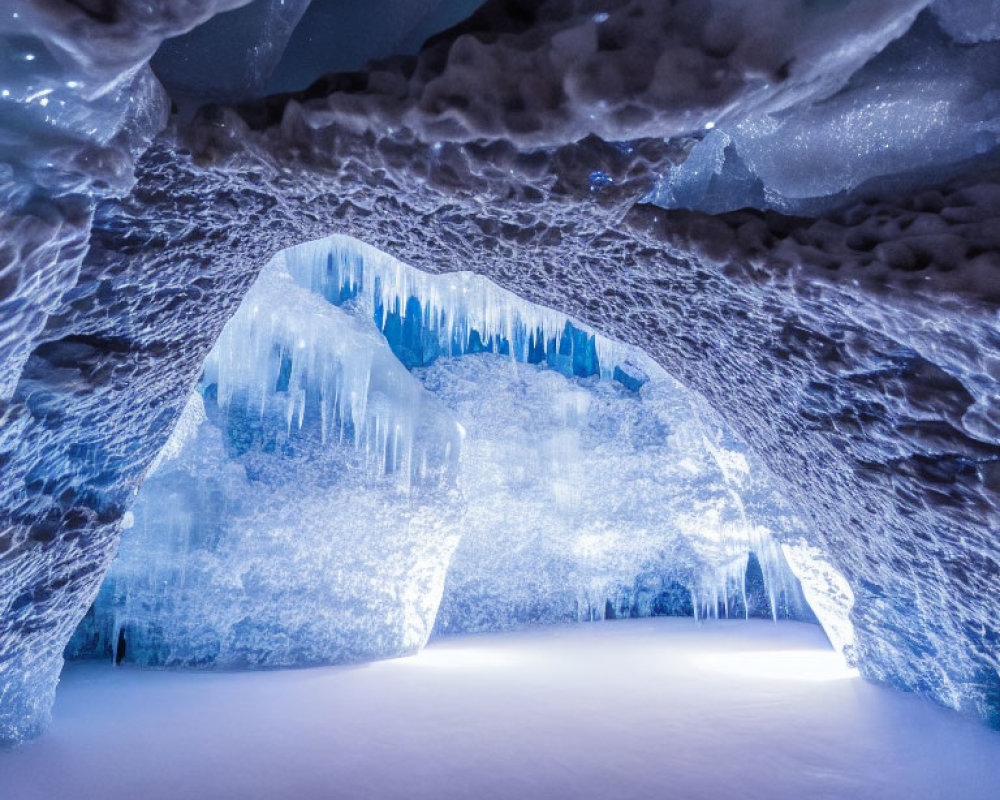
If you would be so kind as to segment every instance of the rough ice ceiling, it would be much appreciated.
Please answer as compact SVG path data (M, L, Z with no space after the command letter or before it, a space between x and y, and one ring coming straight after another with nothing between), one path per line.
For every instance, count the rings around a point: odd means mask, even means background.
M463 23L418 43L471 10L463 2L386 2L366 17L338 2L29 2L0 10L0 737L17 741L44 727L66 644L93 601L121 538L124 570L131 536L171 481L196 480L226 444L217 417L246 401L208 391L242 301L277 251L334 234L349 235L427 273L469 270L607 340L636 348L711 409L773 481L796 526L767 526L789 569L853 595L854 651L863 674L995 721L1000 713L1000 135L1000 7L987 0L783 0L488 2ZM512 378L486 354L442 360L409 371L390 358L365 312L330 306L321 323L386 367L380 377L421 398L439 429L413 434L407 452L437 464L448 424L467 427L461 458L489 460L489 447L513 445L471 401L475 388L502 398ZM405 510L415 543L398 549L415 562L440 564L449 547L454 584L446 588L432 566L419 575L400 559L393 591L414 596L385 636L410 647L427 634L433 606L459 630L495 623L472 612L516 597L481 592L486 565L448 531L448 513L423 516L419 490ZM524 405L574 391L572 377L523 364ZM205 420L183 445L193 460L157 458L181 420L192 427L192 391L202 398ZM612 378L587 389L595 419L575 421L580 436L628 391ZM305 557L275 535L240 553L245 560ZM181 594L145 600L180 622L202 612ZM337 400L330 412L368 442L367 416ZM372 509L392 490L354 463ZM151 532L171 570L189 546ZM561 552L580 559L601 549L598 532ZM325 34L351 43L351 55L326 61ZM361 449L325 451L329 469L346 468ZM269 394L257 419L264 432L278 433ZM256 496L238 512L267 518L269 498ZM640 536L613 549L641 563ZM360 568L374 554L359 545L348 554ZM223 524L212 530L230 547L240 544ZM229 642L254 642L254 630L242 630ZM313 447L322 425L296 446ZM149 578L115 571L114 582ZM193 577L211 583L211 564ZM387 56L370 67L350 60ZM221 484L240 477L216 469Z

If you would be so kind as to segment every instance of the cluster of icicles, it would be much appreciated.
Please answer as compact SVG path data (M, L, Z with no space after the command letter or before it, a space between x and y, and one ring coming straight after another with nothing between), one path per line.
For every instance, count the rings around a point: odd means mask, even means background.
M206 361L202 386L216 384L218 406L226 410L236 401L264 416L283 415L288 431L303 426L309 404L315 404L323 441L352 442L378 474L396 476L402 488L438 480L453 467L460 431L446 433L443 449L438 437L420 437L420 430L433 415L425 393L391 352L380 333L388 312L406 316L410 298L419 298L422 329L437 339L443 352L468 352L474 334L494 352L503 344L513 361L526 362L532 347L554 345L573 321L563 314L527 303L482 277L465 271L433 276L349 237L335 236L280 251L263 270ZM594 333L588 339L596 353L602 377L610 378L617 366L623 365L630 350ZM352 313L332 312L331 303L349 305Z

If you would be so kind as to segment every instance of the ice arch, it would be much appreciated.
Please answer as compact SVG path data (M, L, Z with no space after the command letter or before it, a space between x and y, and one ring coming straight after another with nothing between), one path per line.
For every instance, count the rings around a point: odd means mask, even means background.
M136 498L119 554L95 603L70 644L69 655L108 657L155 665L211 667L284 666L367 659L410 653L425 644L436 622L441 632L495 629L515 624L658 614L813 617L790 563L837 647L850 646L849 599L836 572L796 543L803 526L752 455L695 394L685 389L639 350L611 341L562 314L533 305L473 273L425 274L349 237L336 236L284 250L266 266L214 346L181 420Z

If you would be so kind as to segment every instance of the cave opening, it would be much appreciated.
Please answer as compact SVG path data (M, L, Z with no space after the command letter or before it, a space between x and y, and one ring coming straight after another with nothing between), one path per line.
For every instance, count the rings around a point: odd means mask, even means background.
M533 305L471 273L426 274L349 237L335 236L283 250L265 267L206 360L199 383L130 510L121 551L67 650L68 658L110 658L144 666L223 668L308 666L413 654L433 637L504 630L528 624L665 616L818 621L806 596L839 597L801 557L805 526L757 459L706 405L639 350L622 345L557 312ZM827 629L849 630L848 609L842 601ZM831 636L841 654L851 643Z

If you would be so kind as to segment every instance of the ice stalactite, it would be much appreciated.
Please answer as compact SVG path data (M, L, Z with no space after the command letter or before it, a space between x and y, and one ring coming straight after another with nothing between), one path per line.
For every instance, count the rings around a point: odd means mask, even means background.
M769 488L760 475L760 465L749 463L749 453L739 443L725 440L724 432L716 428L715 439L703 434L703 447L720 474L721 492L726 502L684 519L685 528L696 532L712 554L715 568L706 572L691 592L695 617L715 619L734 616L756 616L810 618L812 613L800 586L797 572L791 568L774 536L774 532L787 535L799 524L781 496ZM705 411L695 411L700 424L711 429L711 418L704 418ZM761 522L770 522L771 528Z
M321 442L350 440L381 473L398 473L407 487L414 480L426 483L431 463L446 471L457 446L457 433L444 422L441 434L423 437L423 450L414 451L419 431L439 422L427 406L430 400L399 363L367 319L332 307L322 296L295 285L285 267L284 255L280 253L262 274L206 361L202 384L223 411L231 416L237 411L250 420L256 410L260 418L279 430L283 420L285 440L303 428L307 412L319 417L313 421ZM441 453L428 453L431 443L440 444Z
M376 323L407 366L426 366L439 355L454 356L485 350L507 354L520 362L546 362L572 374L601 372L605 377L623 380L631 373L626 348L577 324L566 314L526 302L482 276L462 271L438 275L417 270L377 249L343 236L335 236L293 247L284 252L288 271L300 285L307 286L336 304L361 294L374 310ZM408 336L422 341L422 353L402 354ZM400 329L405 320L410 330Z

